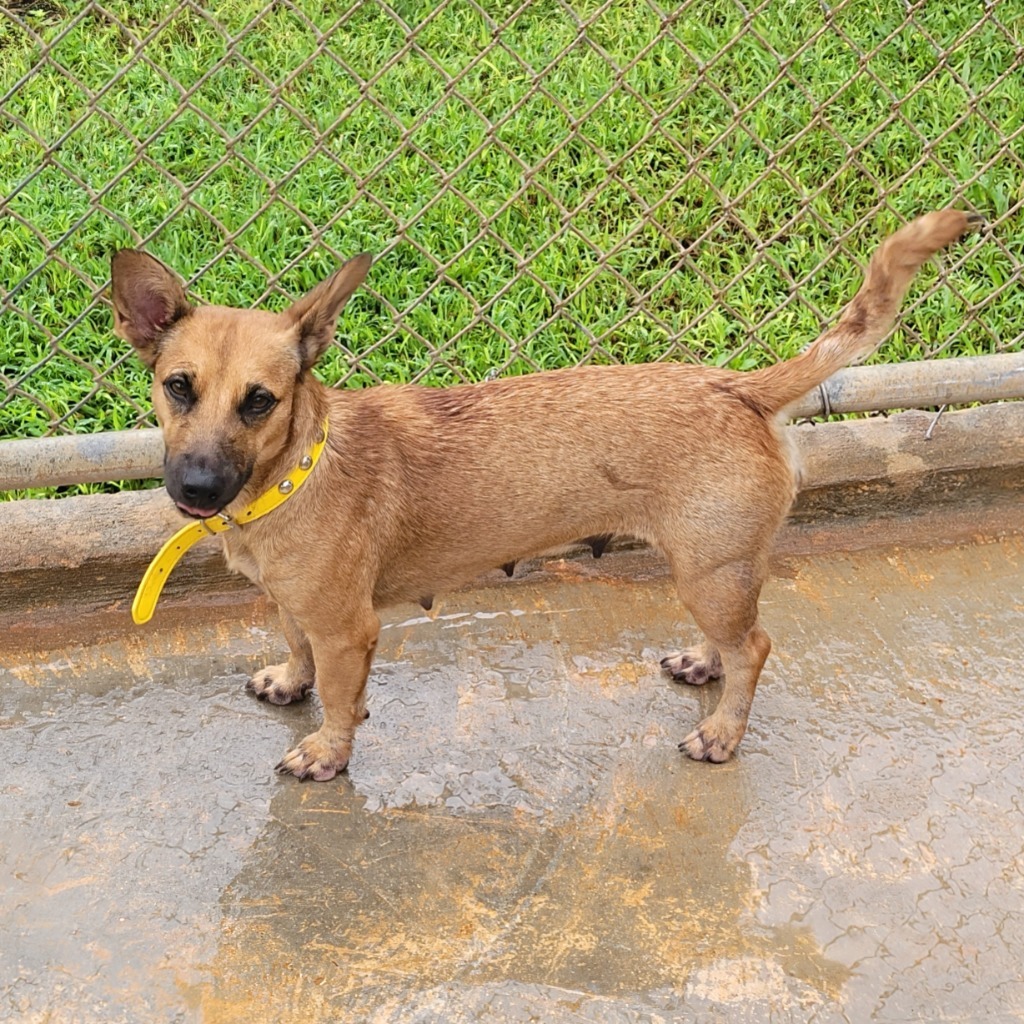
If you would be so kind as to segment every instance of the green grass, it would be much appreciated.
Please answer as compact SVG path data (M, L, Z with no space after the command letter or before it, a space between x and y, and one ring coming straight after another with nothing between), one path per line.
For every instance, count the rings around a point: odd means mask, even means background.
M0 213L0 438L124 428L148 420L148 376L113 335L103 293L112 249L141 243L184 276L204 302L279 307L317 282L345 255L366 249L380 254L367 285L344 314L338 344L318 370L325 381L352 386L411 380L442 384L577 362L687 359L748 369L794 353L812 338L856 288L859 260L903 218L956 201L971 205L996 222L996 241L958 251L950 282L915 305L879 360L995 352L1021 346L1024 176L1019 131L1024 99L1024 6L1002 3L975 29L984 8L966 0L917 5L910 22L899 0L835 4L829 18L810 0L762 4L749 18L730 0L671 5L669 32L648 0L572 0L573 18L557 0L538 0L507 25L518 3L489 2L490 22L465 0L377 3L260 2L228 0L202 5L209 18L150 0L105 5L123 27L80 3L20 0L17 14L0 21L0 193L9 198Z

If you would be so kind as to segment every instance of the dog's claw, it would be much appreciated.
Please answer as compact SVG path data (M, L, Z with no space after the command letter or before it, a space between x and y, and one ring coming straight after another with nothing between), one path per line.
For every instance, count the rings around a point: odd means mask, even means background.
M347 764L340 767L328 765L301 767L294 767L284 759L275 766L276 773L282 775L292 774L300 781L312 780L318 782L330 781L340 772L345 770Z
M295 768L283 760L275 766L276 773L283 775L291 774L301 781L311 780L318 782L329 781L335 777L340 771L344 771L347 765L338 768L332 765L303 768Z

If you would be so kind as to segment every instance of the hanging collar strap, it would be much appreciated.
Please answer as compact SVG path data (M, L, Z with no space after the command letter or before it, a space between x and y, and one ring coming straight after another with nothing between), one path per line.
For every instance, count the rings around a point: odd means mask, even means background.
M136 593L131 610L134 622L140 625L150 621L166 580L183 555L195 544L204 538L246 525L274 510L295 494L313 471L326 445L329 419L325 418L319 438L286 477L276 486L266 491L233 517L222 512L212 517L187 524L174 534L162 547L146 570Z

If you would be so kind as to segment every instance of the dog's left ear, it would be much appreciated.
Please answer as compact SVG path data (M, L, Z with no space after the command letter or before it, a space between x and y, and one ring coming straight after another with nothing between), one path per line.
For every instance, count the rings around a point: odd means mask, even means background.
M350 259L329 278L321 283L281 314L297 326L299 353L302 369L307 370L313 366L330 344L334 336L337 317L349 298L366 277L372 262L372 256L365 252Z

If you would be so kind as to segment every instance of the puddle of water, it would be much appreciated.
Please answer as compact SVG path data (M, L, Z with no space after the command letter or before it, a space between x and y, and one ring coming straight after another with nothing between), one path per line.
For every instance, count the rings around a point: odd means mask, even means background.
M1017 752L1024 726L1021 542L979 548L800 561L766 589L762 612L775 643L739 758L719 768L684 761L674 744L717 700L716 688L680 689L657 674L657 655L690 639L663 578L625 585L569 580L502 592L511 609L496 608L494 590L447 597L437 617L395 614L384 631L351 773L331 785L300 784L271 774L278 756L316 721L315 705L279 709L256 703L241 690L247 672L281 652L274 624L238 619L191 630L181 626L11 661L0 669L0 728L5 754L0 810L6 831L0 866L0 1019L79 1022L284 1020L621 1022L690 1020L859 1021L1010 1019L1024 1015L1024 985L1018 965L1024 930L1024 773Z

